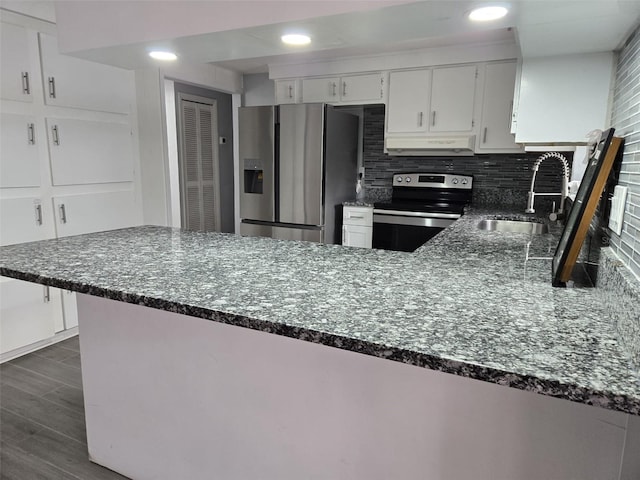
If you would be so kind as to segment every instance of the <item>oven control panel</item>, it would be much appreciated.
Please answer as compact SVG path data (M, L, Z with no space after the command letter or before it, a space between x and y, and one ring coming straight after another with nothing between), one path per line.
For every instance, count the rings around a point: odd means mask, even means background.
M407 187L430 188L453 188L470 190L472 187L473 177L468 175L447 174L435 173L404 173L402 172L393 174L393 187Z

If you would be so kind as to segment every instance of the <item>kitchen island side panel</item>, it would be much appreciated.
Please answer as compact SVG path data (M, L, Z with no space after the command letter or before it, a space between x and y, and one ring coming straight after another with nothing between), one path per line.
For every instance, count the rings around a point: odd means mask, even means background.
M80 294L78 299L81 354L89 452L91 460L137 480L186 478L263 479L317 479L358 478L447 479L456 478L529 480L545 478L619 479L628 415L395 362L299 340L141 306Z

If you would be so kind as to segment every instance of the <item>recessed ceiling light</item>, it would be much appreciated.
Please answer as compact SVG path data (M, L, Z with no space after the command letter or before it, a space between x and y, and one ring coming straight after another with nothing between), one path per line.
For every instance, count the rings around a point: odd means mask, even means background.
M178 58L177 57L174 53L166 51L152 51L148 53L150 57L159 60L170 61L175 60Z
M302 34L286 34L281 37L282 42L289 45L305 45L310 44L311 40L309 36Z
M508 13L508 9L502 6L485 6L487 7L482 7L472 10L468 16L470 20L477 21L486 21L495 20L504 17Z

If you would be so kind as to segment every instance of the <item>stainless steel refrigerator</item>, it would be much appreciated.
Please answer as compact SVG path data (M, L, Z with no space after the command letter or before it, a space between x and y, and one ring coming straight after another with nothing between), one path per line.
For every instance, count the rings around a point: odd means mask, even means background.
M290 105L255 107L243 107L239 109L240 198L241 235L262 236L293 240L302 240L329 243L339 243L336 214L343 201L354 199L357 171L358 117L323 104L298 104Z

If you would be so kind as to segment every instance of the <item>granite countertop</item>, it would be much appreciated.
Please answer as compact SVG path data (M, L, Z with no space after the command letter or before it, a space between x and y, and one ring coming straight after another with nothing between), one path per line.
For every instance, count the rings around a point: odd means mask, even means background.
M0 248L0 271L2 275L287 336L414 365L633 414L640 414L640 373L634 369L607 319L607 314L594 288L552 288L550 262L558 238L552 234L534 236L477 230L477 222L494 212L473 210L413 253L406 253L211 233L188 232L170 228L145 226Z

